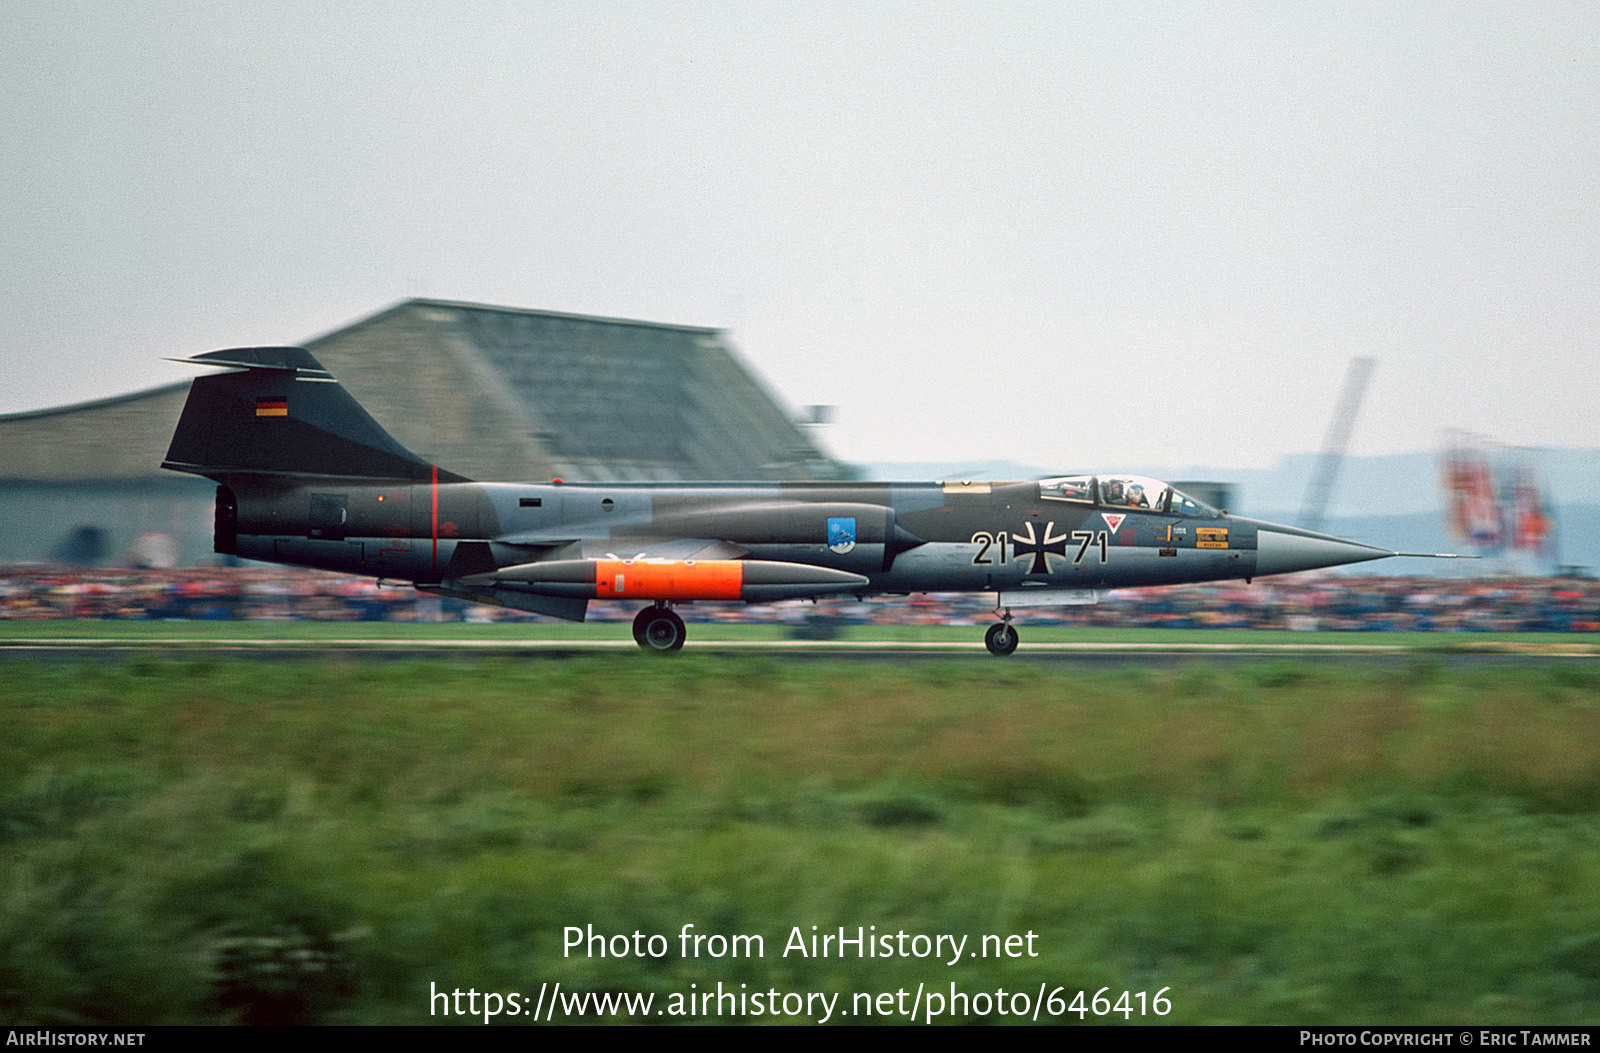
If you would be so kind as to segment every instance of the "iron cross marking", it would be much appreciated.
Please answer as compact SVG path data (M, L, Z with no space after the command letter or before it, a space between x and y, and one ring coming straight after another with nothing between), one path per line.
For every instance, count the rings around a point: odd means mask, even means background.
M1044 529L1042 538L1035 538L1034 525L1032 521L1025 523L1026 537L1019 534L1013 534L1013 550L1016 556L1031 554L1033 558L1032 564L1026 573L1032 575L1049 574L1050 570L1046 554L1051 553L1065 557L1068 538L1066 534L1051 536L1054 526L1053 521L1048 522Z

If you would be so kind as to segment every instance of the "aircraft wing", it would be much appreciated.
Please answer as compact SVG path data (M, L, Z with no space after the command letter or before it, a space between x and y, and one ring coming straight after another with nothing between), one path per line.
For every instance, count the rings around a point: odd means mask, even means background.
M675 537L624 537L626 538L576 540L555 546L544 547L534 560L516 560L516 563L557 559L662 559L685 560L739 559L748 555L749 549L730 542L717 539Z

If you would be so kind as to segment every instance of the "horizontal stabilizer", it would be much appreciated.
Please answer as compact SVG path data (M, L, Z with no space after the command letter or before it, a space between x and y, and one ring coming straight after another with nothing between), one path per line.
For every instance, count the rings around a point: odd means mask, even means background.
M306 349L297 347L257 347L220 350L202 354L183 359L169 359L176 362L220 367L251 368L300 372L327 377L332 376Z

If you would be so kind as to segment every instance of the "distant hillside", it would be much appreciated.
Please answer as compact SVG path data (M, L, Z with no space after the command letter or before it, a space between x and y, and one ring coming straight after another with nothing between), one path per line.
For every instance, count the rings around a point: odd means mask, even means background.
M1387 516L1331 516L1323 528L1330 533L1399 551L1472 553L1470 549L1449 536L1438 511ZM1590 574L1600 573L1600 505L1561 505L1556 509L1558 526L1557 559L1562 564L1587 567ZM1470 576L1506 570L1539 573L1541 569L1507 560L1488 559L1474 562L1407 560L1396 560L1360 565L1361 572L1392 574L1441 574L1447 576Z
M1329 515L1362 515L1437 512L1442 508L1439 457L1431 453L1346 458L1340 470L1329 506ZM1235 482L1249 514L1299 516L1317 459L1314 454L1288 456L1271 469L1243 469L1221 476ZM1585 503L1600 493L1600 449L1537 451L1531 455L1536 470L1545 485L1546 499L1557 505ZM1198 478L1192 474L1171 474L1171 478ZM1212 472L1227 473L1227 469L1213 468Z

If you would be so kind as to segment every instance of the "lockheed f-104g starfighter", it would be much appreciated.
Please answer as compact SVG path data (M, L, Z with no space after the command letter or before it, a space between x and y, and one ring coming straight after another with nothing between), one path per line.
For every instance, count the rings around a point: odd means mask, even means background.
M186 360L227 371L195 379L163 466L216 480L215 550L228 555L408 582L430 593L581 621L591 600L640 601L633 636L647 651L670 652L683 646L687 629L674 607L699 601L746 602L967 591L995 593L997 621L986 631L986 647L997 656L1011 654L1019 642L1011 612L1028 607L1089 601L1114 588L1253 578L1403 555L1354 541L1227 514L1157 480L1131 475L1078 475L1014 482L617 484L476 482L431 463L396 442L304 348L281 347L220 350Z

